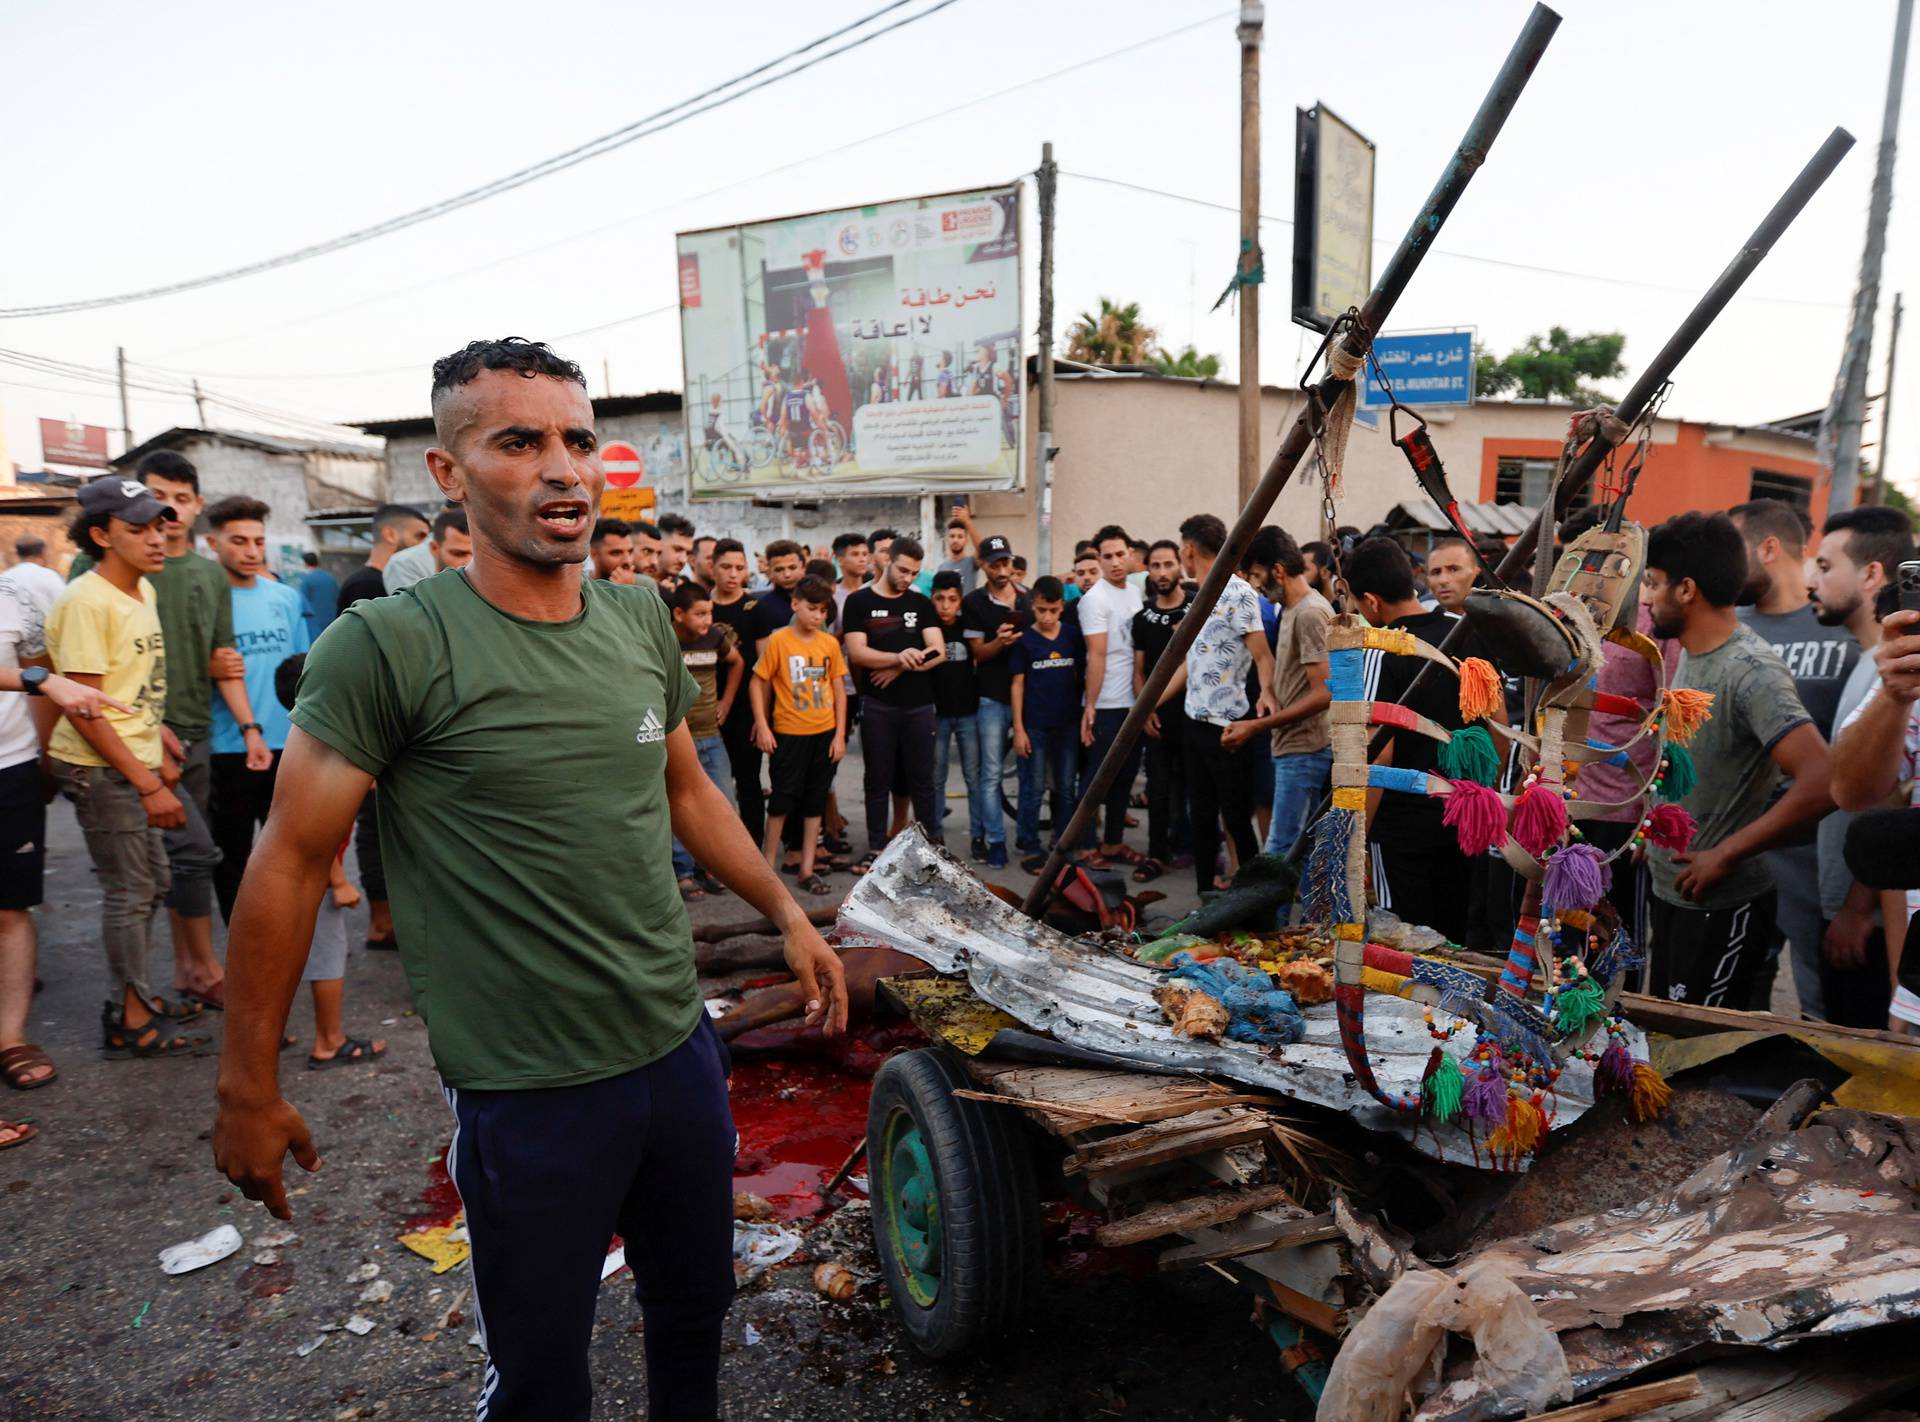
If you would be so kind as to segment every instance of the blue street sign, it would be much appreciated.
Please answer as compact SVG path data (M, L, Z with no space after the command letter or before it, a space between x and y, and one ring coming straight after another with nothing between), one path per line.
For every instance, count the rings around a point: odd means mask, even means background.
M1401 404L1411 407L1470 406L1473 402L1473 331L1378 336L1373 343L1374 359L1367 363L1360 401L1361 408L1381 409L1393 403L1379 379L1382 372Z

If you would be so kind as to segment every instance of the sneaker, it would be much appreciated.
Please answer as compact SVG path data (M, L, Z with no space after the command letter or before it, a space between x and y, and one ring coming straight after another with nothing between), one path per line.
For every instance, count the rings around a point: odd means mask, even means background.
M1006 846L1004 842L988 846L985 857L986 868L994 869L1006 868L1009 861Z
M970 852L970 858L975 862L984 862L988 856L988 847L983 836L974 836L971 841Z

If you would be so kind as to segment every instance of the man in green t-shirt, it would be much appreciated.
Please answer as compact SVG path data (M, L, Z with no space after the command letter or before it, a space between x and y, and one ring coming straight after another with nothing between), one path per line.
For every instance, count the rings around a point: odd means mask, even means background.
M163 725L179 769L186 820L164 836L173 881L167 897L175 962L173 989L188 1004L219 1008L224 1005L224 971L213 949L213 873L221 858L211 834L210 742L214 691L243 730L247 769L261 772L272 765L272 754L252 713L244 679L245 662L235 645L229 584L219 564L192 551L193 531L204 508L197 470L188 458L174 450L155 450L140 458L133 476L174 512L166 523L167 551L163 569L146 577L153 586L169 667ZM73 558L68 580L75 580L95 565L84 549Z
M812 1022L843 1030L847 997L841 966L764 860L701 765L684 717L695 696L663 601L650 589L579 578L604 481L583 374L543 345L514 340L475 343L435 364L432 402L438 439L427 465L447 497L469 510L473 563L346 610L316 642L303 671L273 812L252 855L231 924L231 987L214 1138L215 1163L247 1195L289 1219L280 1166L289 1150L307 1170L320 1164L305 1122L277 1089L278 1048L332 856L374 777L399 949L456 1124L447 1165L466 1207L477 1315L488 1356L482 1408L494 1420L584 1418L591 1406L587 1354L602 1266L611 1234L623 1234L645 1320L650 1416L717 1416L720 1327L733 1292L731 1181L736 1138L726 1098L727 1055L703 1008L685 909L670 867L676 837L713 876L780 925Z

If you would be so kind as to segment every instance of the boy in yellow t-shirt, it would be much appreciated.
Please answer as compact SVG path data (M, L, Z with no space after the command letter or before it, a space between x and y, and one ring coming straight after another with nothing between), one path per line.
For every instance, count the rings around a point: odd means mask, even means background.
M844 756L847 706L838 689L848 670L838 639L822 630L834 602L831 586L817 577L803 578L792 593L792 621L766 638L749 689L756 747L771 757L771 787L763 850L770 866L777 867L786 818L797 810L803 817L799 887L816 896L831 893L830 886L814 871L816 842L835 766Z
M151 926L170 885L170 872L161 831L185 823L185 809L172 790L181 773L161 736L167 671L163 636L147 575L161 572L166 560L165 526L175 511L138 482L109 475L82 487L72 541L98 558L96 566L66 587L45 624L48 652L59 673L103 691L132 711L108 708L103 716L62 720L48 748L62 790L74 804L103 893L103 939L114 995L103 1011L104 1044L110 1057L149 1057L191 1050L209 1039L180 1032L179 1023L192 1015L158 999L147 981Z

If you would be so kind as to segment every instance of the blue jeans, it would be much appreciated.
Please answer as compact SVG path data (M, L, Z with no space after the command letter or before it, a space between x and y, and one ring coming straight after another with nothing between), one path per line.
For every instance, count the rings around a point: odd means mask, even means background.
M1288 852L1306 825L1326 787L1332 762L1331 747L1316 751L1284 754L1272 758L1273 774L1272 817L1264 853L1283 855Z
M973 812L978 816L982 834L989 846L1005 845L1005 827L1001 796L1001 788L1010 741L1012 712L1011 706L983 696L979 702L977 718L980 749L978 774L973 783Z
M936 721L936 832L943 832L947 813L947 792L949 769L949 739L958 744L964 786L967 792L970 837L985 838L985 822L976 788L980 747L978 713L959 717L939 717Z
M717 787L726 795L731 771L723 737L717 736L696 738L694 743L700 764ZM672 846L672 860L676 879L687 878L694 872L696 862L676 838Z
M1075 805L1075 787L1080 748L1079 726L1076 722L1063 725L1027 728L1032 754L1018 762L1019 790L1016 842L1023 846L1039 845L1038 828L1039 812L1050 769L1052 776L1052 837L1056 841L1067 826Z

